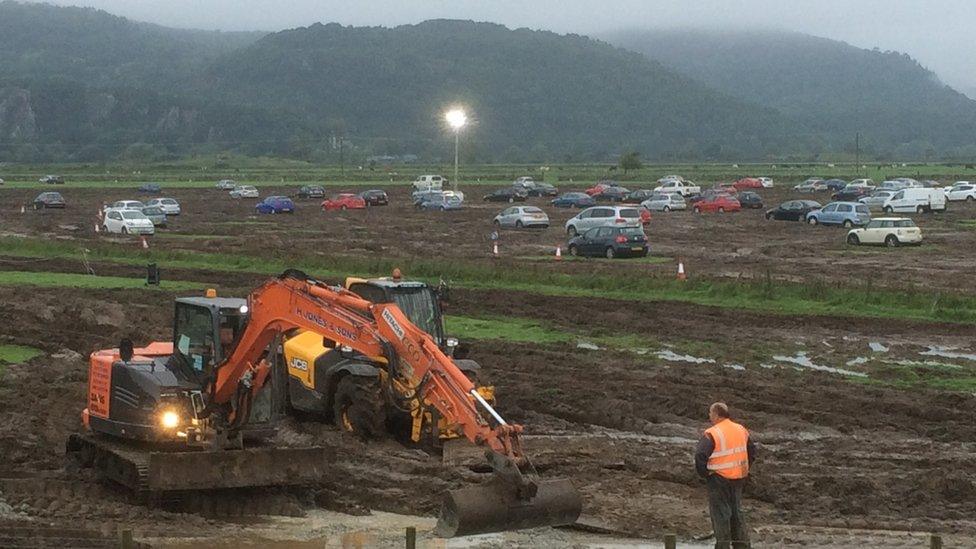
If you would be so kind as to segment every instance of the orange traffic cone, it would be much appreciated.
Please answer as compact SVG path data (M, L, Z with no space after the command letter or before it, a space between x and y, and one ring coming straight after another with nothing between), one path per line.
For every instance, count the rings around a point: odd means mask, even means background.
M557 246L555 254L555 258L557 261L561 261L562 257L561 251L561 247L562 246L558 245Z
M494 256L498 256L499 254L498 244L494 242L493 247L493 254Z
M677 276L677 280L683 281L687 280L687 278L682 260L679 259L678 266Z
M147 240L145 236L140 236L141 240L142 248L144 249L148 249L149 247L148 241Z

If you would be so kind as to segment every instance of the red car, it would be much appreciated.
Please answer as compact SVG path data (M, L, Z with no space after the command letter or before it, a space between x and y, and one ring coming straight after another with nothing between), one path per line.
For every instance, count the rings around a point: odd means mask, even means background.
M733 183L733 187L737 190L756 189L762 189L763 187L761 179L756 178L742 178Z
M356 194L348 193L343 193L332 196L321 203L323 210L335 210L362 209L366 209L366 203L364 199Z
M718 194L706 198L696 203L693 208L695 213L712 212L717 212L721 213L741 211L741 205L739 201L731 196L726 194Z
M592 187L589 188L584 191L588 196L594 197L597 195L602 194L608 187L619 186L614 182L603 181L597 183Z

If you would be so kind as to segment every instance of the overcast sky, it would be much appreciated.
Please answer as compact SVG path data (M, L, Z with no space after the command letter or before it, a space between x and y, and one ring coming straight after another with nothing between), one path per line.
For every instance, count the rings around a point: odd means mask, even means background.
M170 26L228 30L278 30L322 22L336 22L347 25L376 25L391 26L434 18L454 18L496 22L508 26L590 34L623 28L683 26L716 26L727 28L771 27L797 31L842 40L864 48L876 47L907 52L950 84L976 95L976 37L972 27L976 22L976 0L541 0L74 0L49 0L57 4L91 6L134 19Z

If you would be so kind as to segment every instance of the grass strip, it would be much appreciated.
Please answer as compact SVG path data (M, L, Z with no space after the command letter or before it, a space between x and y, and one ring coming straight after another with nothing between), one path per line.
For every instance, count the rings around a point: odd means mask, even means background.
M142 289L183 290L194 290L204 288L204 284L191 282L163 280L159 287L146 285L145 279L107 276L97 276L69 273L6 271L0 271L0 286L65 287L87 289Z

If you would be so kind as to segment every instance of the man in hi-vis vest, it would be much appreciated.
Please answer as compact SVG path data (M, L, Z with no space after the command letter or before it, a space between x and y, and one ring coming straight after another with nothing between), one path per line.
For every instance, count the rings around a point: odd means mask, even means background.
M741 508L742 489L748 475L750 466L755 457L755 447L746 428L732 421L726 403L716 402L709 407L709 419L713 425L705 431L698 445L695 455L695 463L698 474L706 479L709 498L709 509L716 542L715 549L744 548L749 547L749 536Z

